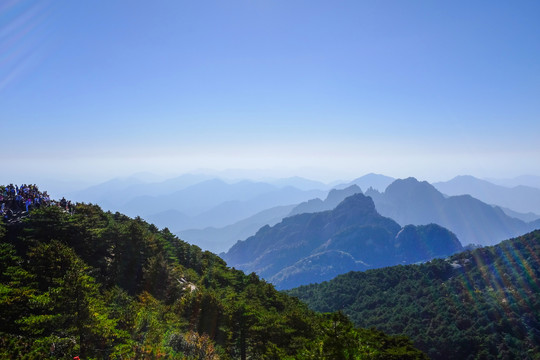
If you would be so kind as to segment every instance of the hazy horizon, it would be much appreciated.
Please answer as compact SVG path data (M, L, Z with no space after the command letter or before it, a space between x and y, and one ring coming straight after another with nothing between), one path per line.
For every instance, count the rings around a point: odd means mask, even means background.
M2 181L19 182L37 178L95 183L144 171L170 177L209 168L221 173L233 168L251 176L302 177L327 182L352 179L372 172L399 178L412 176L433 182L467 174L482 178L511 178L526 174L540 176L540 101L540 27L538 2L373 2L281 1L175 2L91 2L11 0L1 4L2 22L0 29L0 108Z
M270 183L275 181L299 178L310 181L319 182L329 189L339 185L343 185L367 175L380 175L398 179L403 179L411 177L415 178L419 181L426 181L432 184L439 182L446 182L460 176L474 176L469 174L456 174L452 176L443 178L425 177L409 174L402 176L395 176L391 174L370 172L366 173L361 173L347 177L316 177L304 176L293 173L282 172L270 170L244 169L228 169L224 170L206 169L196 169L190 172L182 173L156 173L145 171L116 176L89 178L79 178L75 176L50 176L33 174L29 175L15 175L7 173L0 173L0 185L5 185L11 183L19 185L24 183L31 184L36 184L57 198L98 185L117 181L124 182L124 186L131 181L153 184L172 180L188 175L207 177L193 183L197 183L212 179L219 179L231 184L243 181L263 182ZM517 184L531 187L540 188L537 184L540 184L540 176L527 174L514 177L500 177L496 178L480 177L476 178L507 187L511 188Z

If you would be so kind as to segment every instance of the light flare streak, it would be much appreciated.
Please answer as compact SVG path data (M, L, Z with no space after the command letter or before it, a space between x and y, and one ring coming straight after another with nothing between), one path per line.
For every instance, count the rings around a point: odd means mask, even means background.
M0 11L1 15L0 20L3 25L0 29L0 64L0 90L2 90L10 84L38 65L44 56L43 51L43 44L46 42L45 37L44 24L49 15L48 8L48 1L34 1L21 0L17 1L11 1L6 3L0 7Z

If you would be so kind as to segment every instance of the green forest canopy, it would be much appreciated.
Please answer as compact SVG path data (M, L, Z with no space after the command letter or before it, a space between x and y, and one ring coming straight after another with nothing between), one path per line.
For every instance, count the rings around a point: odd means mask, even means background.
M411 338L416 346L427 353L431 359L540 359L540 230L522 236L493 246L456 254L445 260L438 259L419 265L398 266L362 272L350 272L327 282L298 287L287 292L306 302L310 308L320 312L342 311L359 327L373 327L390 334L403 334Z

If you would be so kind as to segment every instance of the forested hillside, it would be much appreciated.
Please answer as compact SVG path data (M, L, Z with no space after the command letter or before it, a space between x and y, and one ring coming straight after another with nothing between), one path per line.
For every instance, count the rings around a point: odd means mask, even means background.
M58 206L42 207L32 211L25 219L12 218L9 223L0 222L0 359L71 359L75 356L85 359L362 359L420 359L425 357L405 337L389 337L378 331L355 329L350 321L340 313L317 315L296 299L278 291L255 275L228 268L223 260L213 254L181 241L166 229L160 230L138 218L132 219L118 213L103 212L98 206L78 204L71 214Z
M418 348L423 350L433 359L538 359L540 352L540 230L490 247L482 248L457 254L445 260L436 260L420 265L399 266L345 274L325 283L300 287L287 292L307 302L311 309L323 312L341 310L351 318L356 325L363 327L373 327L391 334L403 334L410 337Z

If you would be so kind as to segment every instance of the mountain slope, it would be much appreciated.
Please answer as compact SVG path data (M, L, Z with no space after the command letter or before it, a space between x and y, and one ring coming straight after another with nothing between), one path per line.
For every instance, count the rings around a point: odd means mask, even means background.
M160 359L279 359L312 358L335 359L349 357L360 358L375 353L387 358L425 359L424 355L412 347L409 341L402 337L389 337L378 331L357 329L342 314L316 315L297 300L279 292L253 274L249 275L226 267L224 261L215 255L183 242L167 231L162 231L138 218L131 219L119 213L104 213L98 206L77 204L73 215L56 206L44 207L30 212L25 220L12 221L5 225L0 220L0 358L63 358Z
M540 350L540 231L536 231L515 239L505 241L498 245L457 254L446 260L434 260L426 264L401 266L345 274L325 283L299 287L287 292L307 302L311 309L323 312L340 310L347 314L358 326L373 327L394 334L404 334L412 338L417 346L427 352L431 359L533 359Z
M508 216L499 208L488 205L468 195L446 197L433 186L426 182L420 182L413 178L397 180L387 187L386 191L382 193L370 189L365 194L372 197L377 209L381 214L392 218L401 224L413 224L417 225L435 223L447 228L456 234L463 244L470 244L491 245L508 238L523 234L534 229L534 224L525 222Z
M289 288L303 283L324 281L342 272L428 260L435 256L444 256L461 250L461 245L455 236L447 230L434 225L421 228L409 227L400 232L401 228L395 221L377 214L372 199L361 194L356 194L347 198L333 210L309 214L301 214L286 218L281 222L272 227L268 226L263 227L253 236L243 241L237 242L223 257L229 265L250 272L254 272L273 283L279 288Z

